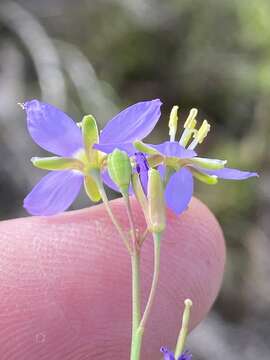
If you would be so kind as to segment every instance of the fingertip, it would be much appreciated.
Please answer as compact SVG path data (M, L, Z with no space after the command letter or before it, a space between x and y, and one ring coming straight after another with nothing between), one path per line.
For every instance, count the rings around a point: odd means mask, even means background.
M0 245L1 256L0 261L0 309L2 316L0 322L0 352L10 354L9 359L31 358L76 359L102 359L109 354L111 359L127 358L130 338L131 290L130 262L127 252L102 205L88 209L66 213L52 217L25 218L0 223L1 240ZM220 288L224 268L225 252L223 234L214 216L204 204L193 198L188 210L180 216L176 216L169 212L167 228L162 240L161 265L161 272L158 291L149 325L147 326L143 358L147 359L159 356L159 349L161 345L173 346L178 333L184 300L189 297L193 302L191 322L191 328L200 322L209 310ZM142 251L142 274L143 305L145 303L151 281L153 266L153 251L151 238L147 238ZM117 199L111 203L114 212L127 230L128 224L122 201ZM144 230L145 223L137 202L132 202L137 226ZM37 334L44 334L46 340L42 342L35 341Z

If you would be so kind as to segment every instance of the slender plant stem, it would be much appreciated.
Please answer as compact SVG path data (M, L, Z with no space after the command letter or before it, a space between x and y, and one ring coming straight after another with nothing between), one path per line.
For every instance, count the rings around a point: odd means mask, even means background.
M132 240L133 244L133 250L135 253L137 246L137 241L136 228L135 223L131 206L130 201L128 194L123 194L124 200L126 205L128 218L131 231Z
M139 241L139 245L141 246L146 238L149 232L149 230L147 226L146 228L140 237Z
M140 360L140 355L142 342L145 326L149 317L153 303L158 283L159 272L160 264L160 251L161 233L153 233L154 247L154 270L152 282L148 300L140 323L137 329L135 337L132 346L132 353L131 360Z
M110 217L111 220L117 230L125 245L129 253L130 254L131 254L131 250L130 246L129 241L117 220L114 215L109 204L109 201L105 190L102 181L100 180L100 176L98 175L99 176L95 176L95 180L96 180L101 197L104 204L107 212Z
M138 327L140 323L141 318L140 287L140 255L139 250L135 249L135 250L131 256L132 274L132 336L131 347L130 358L131 360L135 359L139 359L136 354L136 335Z

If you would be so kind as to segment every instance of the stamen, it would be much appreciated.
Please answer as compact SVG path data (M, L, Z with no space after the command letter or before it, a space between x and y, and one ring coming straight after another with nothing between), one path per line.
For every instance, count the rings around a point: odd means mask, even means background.
M207 135L210 130L210 124L206 121L208 120L204 120L201 126L198 131L197 130L195 134L194 132L194 139L190 145L189 145L188 149L194 150L193 149L198 145L196 144L200 144L203 142Z
M179 106L174 105L172 109L170 115L168 127L169 127L169 132L170 140L171 142L175 141L176 131L177 133L178 117L178 112Z
M185 129L179 141L179 144L185 147L190 139L193 133L196 132L195 128L197 121L196 122L196 117L198 113L198 111L196 108L192 108L184 125L184 129Z

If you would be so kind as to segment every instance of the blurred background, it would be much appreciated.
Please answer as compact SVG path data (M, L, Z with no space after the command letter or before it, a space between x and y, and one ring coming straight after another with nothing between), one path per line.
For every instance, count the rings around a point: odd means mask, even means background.
M85 0L23 0L15 2L0 0L0 158L1 162L0 181L0 219L26 216L21 201L43 174L31 166L29 159L33 156L44 156L44 152L35 145L27 133L24 113L16 103L32 98L42 99L63 109L79 122L84 114L93 113L101 127L118 111L135 102L159 97L164 102L162 119L148 141L158 142L168 138L167 120L170 109L175 103L180 106L180 122L192 106L200 109L199 119L207 118L212 125L212 131L198 151L205 156L229 160L230 166L259 171L260 180L252 179L245 182L221 182L215 187L197 184L196 193L214 211L224 230L228 248L228 257L223 287L214 308L207 319L190 335L189 348L194 352L194 359L209 360L224 359L237 360L270 359L269 333L270 323L270 263L269 259L270 247L270 173L268 144L269 139L270 89L270 0L239 1L235 0L170 0L106 0L101 1ZM72 208L89 206L85 196L81 196Z

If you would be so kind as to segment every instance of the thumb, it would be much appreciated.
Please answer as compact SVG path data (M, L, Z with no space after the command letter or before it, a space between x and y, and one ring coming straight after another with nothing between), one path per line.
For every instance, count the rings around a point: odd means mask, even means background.
M86 210L69 212L53 217L32 217L1 222L0 227L1 238L0 245L0 354L1 359L16 360L45 360L127 359L129 355L129 346L131 335L131 285L130 260L126 250L105 211L103 204ZM223 272L225 254L223 236L217 221L207 208L199 200L193 199L189 209L178 218L169 212L167 228L161 243L161 272L158 289L152 312L145 333L142 359L158 358L160 346L165 345L171 348L175 342L179 329L183 300L188 297L192 299L194 304L192 313L191 326L198 324L209 310L216 296L220 286ZM142 290L144 307L151 282L153 263L152 238L147 238L142 249ZM117 218L127 227L126 213L121 199L110 202ZM137 203L133 201L136 224L141 230L144 226L144 220Z

